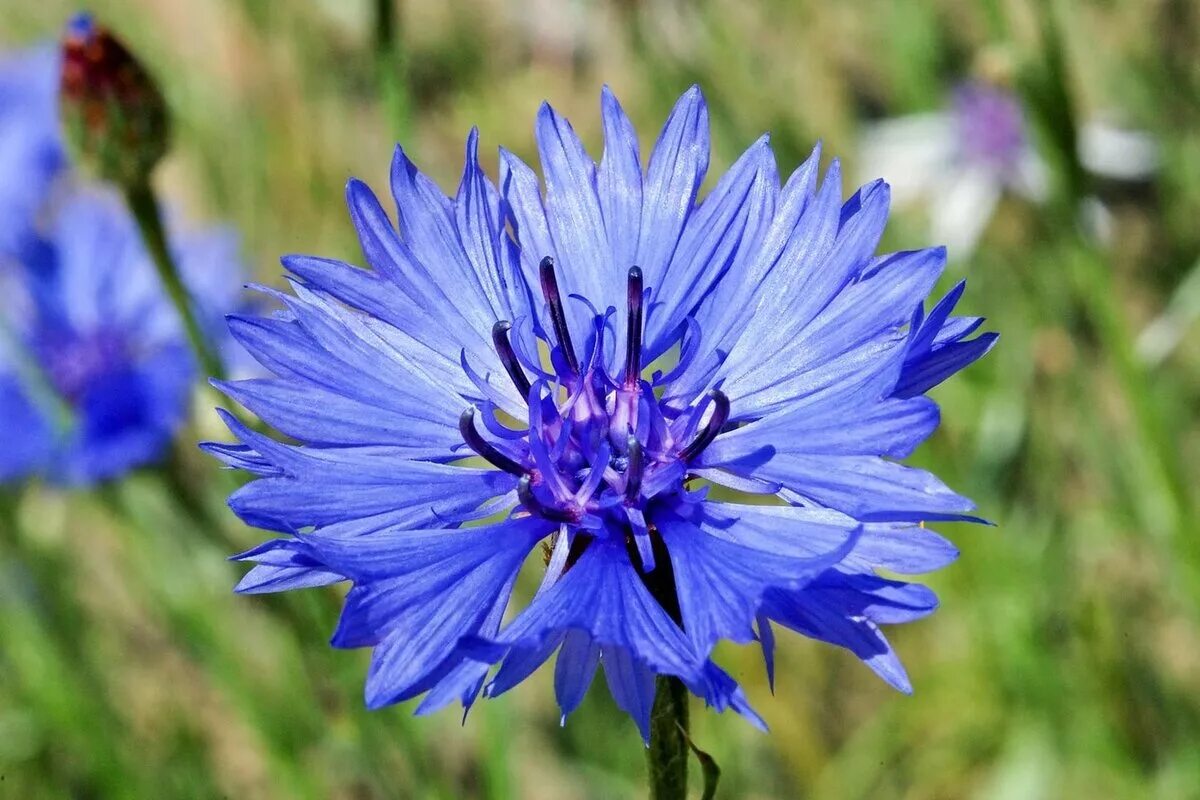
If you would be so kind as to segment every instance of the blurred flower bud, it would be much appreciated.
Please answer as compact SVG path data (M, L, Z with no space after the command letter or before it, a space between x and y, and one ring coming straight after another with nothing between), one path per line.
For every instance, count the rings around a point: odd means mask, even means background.
M126 187L143 185L167 148L169 125L166 104L156 84L138 61L109 31L95 23L89 14L79 14L68 23L62 38L61 107L66 137L82 164L102 178Z

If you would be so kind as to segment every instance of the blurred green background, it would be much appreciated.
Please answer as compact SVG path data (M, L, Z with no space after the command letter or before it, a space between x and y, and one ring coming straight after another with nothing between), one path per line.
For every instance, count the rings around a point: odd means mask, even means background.
M958 79L997 71L1021 91L1057 188L1043 206L1006 198L974 254L950 267L944 284L970 279L962 313L985 315L1003 338L994 353L936 391L945 422L916 458L976 501L1000 527L940 526L963 550L959 562L929 579L944 601L937 615L891 633L917 688L914 697L896 695L847 653L789 635L781 640L776 697L770 695L755 647L722 654L773 730L764 736L733 716L694 712L694 739L722 765L721 798L1200 798L1200 348L1189 315L1200 308L1195 272L1200 242L1200 4L1183 0L900 2L452 0L396 3L389 37L371 0L97 0L92 9L154 69L177 115L175 148L158 179L165 195L197 219L236 225L255 276L277 284L279 254L298 251L360 260L341 196L348 175L384 188L393 142L399 139L447 190L456 185L466 130L479 124L490 168L500 142L533 161L532 118L544 98L565 113L598 155L600 84L610 83L639 127L645 154L678 93L699 82L711 103L715 176L766 129L786 175L819 138L854 171L857 139L870 118L937 109ZM223 557L260 539L222 506L236 479L194 450L196 439L223 436L203 395L193 427L181 436L172 480L148 472L87 495L34 487L5 493L0 563L0 796L19 798L612 798L644 795L643 754L635 731L598 684L566 728L560 728L548 675L474 710L464 726L455 710L416 720L408 706L366 713L360 695L368 654L328 648L339 599L335 590L243 599L229 592L243 569ZM1095 183L1075 168L1072 125L1110 109L1159 138L1163 166L1152 184L1113 187ZM0 0L0 44L8 48L54 36L73 7L59 0ZM1183 323L1181 343L1158 363L1139 358L1135 336L1166 308ZM898 210L885 245L904 248L929 244L921 208ZM1113 215L1107 244L1098 245L1079 222L1078 202L1097 192Z

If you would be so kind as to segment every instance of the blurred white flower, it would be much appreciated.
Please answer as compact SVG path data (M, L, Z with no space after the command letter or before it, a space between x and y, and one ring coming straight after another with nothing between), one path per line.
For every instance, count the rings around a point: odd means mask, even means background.
M964 259L972 253L1003 195L1008 193L1039 205L1048 198L1048 168L1029 138L1024 112L1016 95L990 84L972 81L958 86L945 110L883 120L868 125L859 144L861 174L887 179L897 205L915 202L927 204L933 240L946 244L951 259ZM1157 143L1150 135L1095 120L1081 126L1078 145L1082 166L1098 177L1121 181L1146 180L1158 165ZM1105 218L1108 212L1101 205L1088 213L1088 218ZM1090 226L1100 233L1105 225Z
M1176 289L1163 312L1145 327L1136 340L1136 353L1145 365L1156 366L1165 361L1184 339L1200 318L1200 261L1198 261Z

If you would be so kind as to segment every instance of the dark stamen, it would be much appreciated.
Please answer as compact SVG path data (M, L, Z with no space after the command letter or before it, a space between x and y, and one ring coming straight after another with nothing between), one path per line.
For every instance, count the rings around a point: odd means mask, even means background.
M502 320L495 323L492 330L492 338L497 353L504 368L523 399L528 397L531 388L531 384L520 364L508 336L511 325L508 321Z
M539 273L542 290L548 306L557 341L569 367L575 372L579 372L579 365L572 344L565 311L557 282L553 257L545 256L540 263Z
M628 272L628 310L627 345L624 380L627 387L636 386L640 378L641 368L643 324L643 276L639 267L633 265Z
M643 449L639 441L632 434L628 437L627 448L627 459L625 497L627 502L635 502L640 493L644 461Z
M698 434L680 453L680 458L686 461L698 456L713 440L721 430L728 418L730 407L729 399L719 390L714 389L709 392L708 396L714 405L707 424Z
M545 506L533 493L531 476L526 475L519 481L517 489L519 502L529 511L542 517L553 521L571 523L578 522L578 516L569 511L553 507Z
M496 467L501 470L516 475L527 475L528 471L525 467L502 453L480 435L476 428L474 419L476 411L475 406L470 406L461 414L459 422L459 429L464 441L470 449Z

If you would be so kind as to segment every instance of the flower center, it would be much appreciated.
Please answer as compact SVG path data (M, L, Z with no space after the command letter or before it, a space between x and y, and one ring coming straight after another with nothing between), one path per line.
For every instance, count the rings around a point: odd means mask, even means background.
M991 169L1008 170L1016 168L1025 146L1024 122L1021 107L1015 96L1001 90L980 84L969 84L958 89L954 98L955 117L962 151L971 162Z
M504 427L490 412L482 417L485 426L498 442L485 437L476 424L478 410L472 405L460 416L460 431L467 447L497 468L519 477L517 492L520 511L560 523L566 537L581 533L589 539L623 534L635 549L645 572L653 571L656 559L652 524L647 523L646 510L655 498L667 494L691 497L687 489L688 465L710 444L729 419L729 400L720 390L712 390L690 408L679 412L659 403L654 394L654 384L642 377L645 292L641 268L631 267L627 277L627 324L624 362L615 380L603 365L604 340L614 309L595 314L589 351L582 360L573 343L553 259L545 257L539 265L539 278L549 320L551 373L513 343L511 322L501 320L492 328L493 343L506 374L528 405L528 429L522 433ZM660 385L670 379L656 374L654 380Z
M64 399L74 405L80 402L87 389L105 374L121 369L128 360L128 349L123 337L110 331L103 330L83 335L67 332L43 332L33 344L39 355L39 362L44 365L53 388Z

